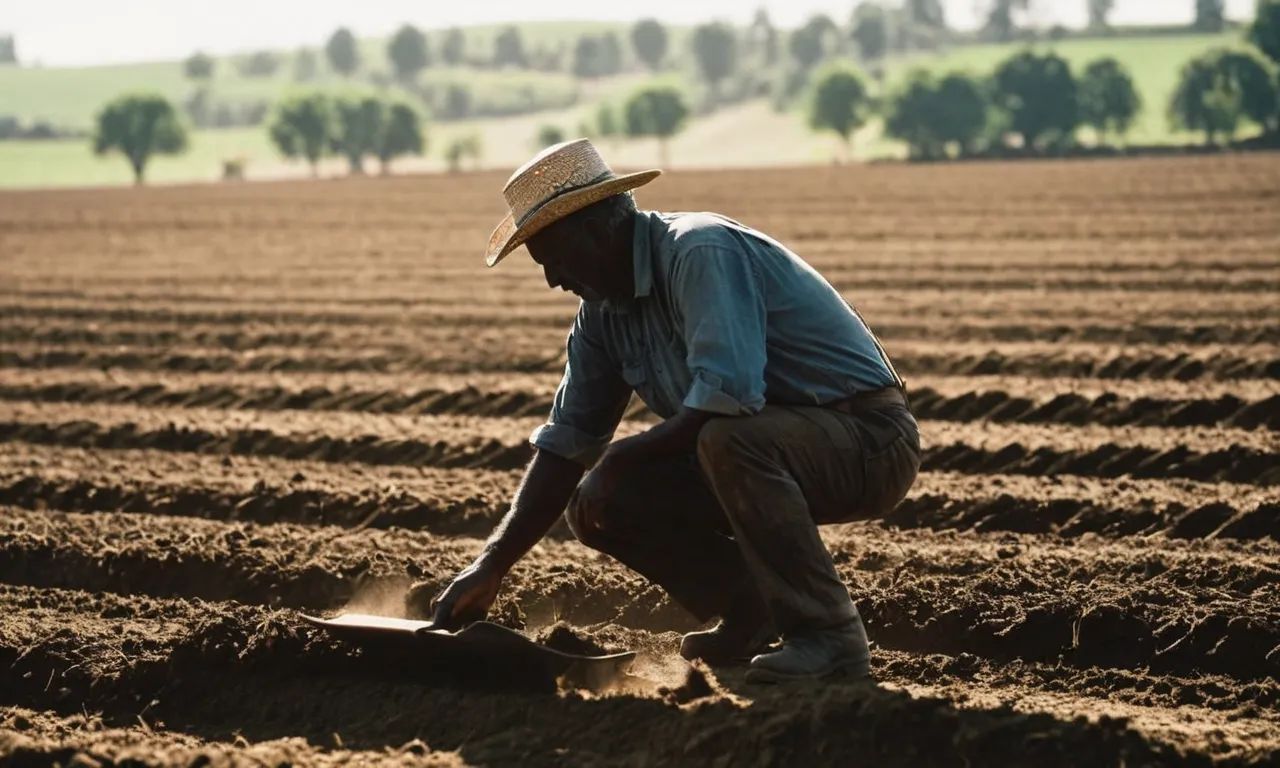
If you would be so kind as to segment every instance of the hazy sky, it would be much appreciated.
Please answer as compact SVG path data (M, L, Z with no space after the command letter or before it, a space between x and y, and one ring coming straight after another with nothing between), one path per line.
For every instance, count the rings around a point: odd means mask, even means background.
M812 13L823 11L844 22L857 0L646 0L642 2L584 2L580 0L463 0L360 0L136 0L10 0L0 5L0 31L15 33L20 57L25 62L39 61L47 67L179 58L198 48L214 53L320 44L335 27L346 25L362 35L383 35L405 21L426 28L520 20L549 20L592 17L628 20L650 16L681 24L717 18L745 23L760 5L768 8L776 24L794 27ZM1184 22L1191 18L1194 0L1115 0L1114 23ZM1087 0L1038 0L1038 16L1046 23L1082 24ZM950 22L958 26L972 26L975 6L985 5L984 0L944 0ZM1236 19L1251 16L1254 0L1227 0L1228 14Z

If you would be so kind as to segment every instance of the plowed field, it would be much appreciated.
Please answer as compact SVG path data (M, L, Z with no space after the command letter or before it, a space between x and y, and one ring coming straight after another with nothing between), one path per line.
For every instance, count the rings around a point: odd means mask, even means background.
M1276 764L1280 748L1280 155L1196 159L673 173L637 194L644 208L720 211L776 235L822 271L869 319L907 379L924 442L923 472L909 496L887 519L823 529L872 637L874 682L755 687L736 670L691 670L675 652L692 619L632 571L581 546L561 523L511 574L491 617L544 642L641 651L630 677L611 690L515 691L468 685L466 674L421 681L309 628L298 615L354 608L403 615L421 607L415 580L439 588L474 555L507 505L558 380L574 298L549 289L523 252L489 271L478 254L502 211L500 175L0 195L0 762L18 765L1087 765ZM620 434L643 430L654 418L636 401Z

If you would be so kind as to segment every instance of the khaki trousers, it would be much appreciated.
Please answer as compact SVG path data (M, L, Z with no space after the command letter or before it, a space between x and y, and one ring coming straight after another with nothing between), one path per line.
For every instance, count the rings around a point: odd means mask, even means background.
M629 468L615 497L592 520L576 506L565 511L569 527L583 544L610 555L661 587L702 622L762 602L780 634L834 626L857 616L856 609L818 533L818 526L883 516L902 500L915 480L920 462L919 428L906 406L894 404L850 414L819 407L767 406L756 416L714 418L701 429L695 454Z

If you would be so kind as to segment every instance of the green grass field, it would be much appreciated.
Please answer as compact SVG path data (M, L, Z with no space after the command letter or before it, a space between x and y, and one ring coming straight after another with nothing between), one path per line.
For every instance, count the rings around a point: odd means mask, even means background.
M425 79L467 77L478 92L486 88L510 87L516 79L530 87L580 88L576 106L521 116L431 125L427 159L409 158L398 167L408 170L441 170L440 150L454 137L478 131L484 146L484 168L513 168L529 156L538 126L553 122L571 135L602 99L614 99L645 79L639 75L612 78L579 86L563 74L428 70ZM731 166L828 161L839 152L834 139L809 133L798 110L779 115L755 101L697 120L671 144L672 165ZM185 98L191 86L182 79L180 65L173 62L87 69L45 70L0 69L0 103L7 112L70 121L93 110L103 94L147 86ZM1236 35L1188 36L1178 37L1064 41L1050 45L1079 71L1094 58L1112 54L1125 63L1134 75L1146 106L1129 139L1137 144L1194 141L1192 136L1171 133L1164 110L1183 63L1208 49L1236 42ZM85 141L0 142L0 187L70 186L131 183L127 164L118 157L95 159ZM156 158L148 172L150 182L214 181L220 177L223 158L246 157L250 179L306 174L305 167L283 161L269 144L265 128L195 131L189 153L175 158ZM983 45L960 48L940 54L890 62L887 75L890 87L918 65L940 72L959 70L986 75L1018 46ZM215 86L220 96L273 98L293 86L289 61L275 78L245 79L223 62ZM530 25L543 34L526 33L527 44L553 46L573 40L586 29L619 28L618 25ZM878 123L859 133L855 152L862 158L901 156L904 147L880 136ZM613 147L610 156L619 165L650 165L658 161L652 142L621 142ZM479 41L491 38L493 27L468 31ZM324 166L327 174L342 173L342 163L334 160ZM367 58L380 49L375 41L365 41Z
M181 62L173 61L94 67L64 68L32 68L0 67L0 114L17 117L26 123L42 120L61 127L90 128L100 107L122 92L141 89L156 90L175 102L186 100L195 91L195 85L184 77ZM232 100L266 99L272 101L290 89L298 87L325 87L364 82L373 73L387 74L390 70L384 39L361 40L362 69L350 82L328 71L322 60L319 78L300 85L293 80L296 51L280 52L281 65L271 77L243 77L235 64L244 57L219 57L211 87L217 98ZM423 72L422 82L465 81L479 94L501 85L560 90L573 87L573 78L563 73L481 71L469 69L450 70L434 67ZM571 51L574 40L586 32L614 31L620 35L624 51L631 50L626 25L600 22L521 23L526 52L565 46ZM469 48L490 51L498 27L473 27L466 30ZM432 32L430 47L438 56L440 32ZM681 39L682 30L673 30L673 52Z

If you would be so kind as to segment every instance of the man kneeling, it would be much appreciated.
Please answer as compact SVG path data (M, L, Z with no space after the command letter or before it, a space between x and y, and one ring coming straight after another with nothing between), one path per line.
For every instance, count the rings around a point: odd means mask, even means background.
M657 178L659 170L620 176L611 171L588 140L549 147L511 176L503 192L512 212L491 236L486 261L491 267L523 243L549 283L583 299L567 341L568 360L548 421L530 437L536 451L509 511L477 558L433 601L436 621L447 627L485 616L510 568L542 538L562 513L581 543L608 554L661 587L702 622L721 619L713 629L685 635L680 653L715 664L749 663L747 680L771 681L869 673L868 643L860 616L818 533L818 525L879 516L894 508L914 482L920 463L919 431L892 363L860 316L823 277L780 243L719 214L638 212L629 191ZM611 443L633 391L663 422L640 434Z

